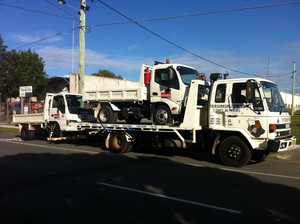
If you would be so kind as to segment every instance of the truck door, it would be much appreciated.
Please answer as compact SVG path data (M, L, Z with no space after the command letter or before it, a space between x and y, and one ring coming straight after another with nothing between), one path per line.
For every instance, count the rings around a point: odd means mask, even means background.
M181 103L182 99L182 94L180 89L180 85L177 74L174 70L174 74L175 74L172 78L170 75L170 69L174 69L172 68L164 68L162 69L156 69L154 73L153 81L151 83L150 90L150 94L151 102L159 102L163 101L167 103L169 106L174 105L178 105L178 109Z
M259 92L257 86L253 90L255 101L251 104L246 101L246 82L238 82L232 84L232 90L231 99L233 111L236 115L236 119L232 119L230 120L227 116L227 123L233 127L238 127L243 129L247 132L250 137L254 139L259 138L267 138L267 120L263 115L263 107L261 97ZM236 120L236 122L230 124L229 121L233 121L231 120ZM253 106L255 106L255 110L254 111Z
M65 105L65 100L63 95L55 95L50 102L52 101L52 105L50 107L50 112L49 121L52 122L57 122L59 125L61 130L65 130L66 128L66 119L65 112L66 110Z

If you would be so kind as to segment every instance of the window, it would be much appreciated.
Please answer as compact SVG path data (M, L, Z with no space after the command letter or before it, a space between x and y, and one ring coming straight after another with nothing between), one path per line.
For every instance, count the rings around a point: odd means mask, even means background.
M234 83L233 85L231 99L232 97L232 103L239 104L247 103L246 102L246 84L245 82L243 83Z
M53 103L52 107L55 108L56 108L64 114L65 112L65 104L63 96L54 96Z
M217 87L216 91L215 100L216 103L223 103L225 102L226 88L226 84L219 84Z
M173 79L170 80L169 77L168 69L157 69L155 72L155 74L154 81L159 84L167 87L175 89L179 89L179 81L177 75L175 75Z

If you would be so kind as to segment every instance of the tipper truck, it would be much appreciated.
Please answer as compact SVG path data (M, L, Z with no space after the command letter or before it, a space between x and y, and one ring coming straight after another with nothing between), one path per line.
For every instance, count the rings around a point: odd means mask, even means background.
M195 78L197 74L196 70L188 66L177 64L166 64L156 61L154 66L142 65L140 75L140 80L137 86L132 86L125 88L112 88L108 85L100 89L96 89L91 86L85 86L83 94L83 100L98 105L95 111L99 122L104 123L114 123L118 120L124 120L128 123L140 123L142 118L152 119L153 123L160 125L170 125L175 122L182 121L184 108L183 105L188 93L188 86L191 80Z
M19 125L20 129L21 138L24 140L31 140L35 139L39 135L45 135L58 138L66 136L71 136L78 135L82 133L86 134L85 132L81 132L72 126L68 125L73 122L93 122L95 119L93 114L93 110L84 109L82 98L82 95L72 93L63 92L59 93L47 93L45 98L44 111L41 113L21 114L17 114L13 115L13 124Z
M196 78L199 73L192 67L179 64L156 63L153 67L142 65L139 86L135 88L89 90L84 92L83 99L93 103L98 103L96 110L99 123L72 123L79 130L103 129L107 132L106 147L116 152L129 152L132 148L132 143L139 141L147 145L151 144L160 147L168 146L185 147L193 145L199 148L204 147L211 150L212 154L218 153L225 164L231 166L240 167L246 165L251 159L262 160L268 153L286 150L296 145L296 137L291 135L291 118L286 108L276 84L269 80L257 78L248 78L226 79L222 79L222 74L216 73L210 74L210 86L206 80L197 80ZM143 117L154 119L148 124L138 124ZM114 123L118 119L125 119L128 124Z

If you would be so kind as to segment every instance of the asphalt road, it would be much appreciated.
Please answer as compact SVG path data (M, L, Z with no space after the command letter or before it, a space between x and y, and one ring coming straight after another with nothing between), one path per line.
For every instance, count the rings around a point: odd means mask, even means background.
M0 134L0 222L4 224L23 223L255 223L300 223L300 217L299 207L300 201L300 163L268 159L260 163L254 163L239 169L222 166L219 160L207 154L184 150L154 150L150 151L136 147L134 152L121 155L107 152L99 148L103 146L103 140L96 141L53 144L39 140L23 142L16 136Z

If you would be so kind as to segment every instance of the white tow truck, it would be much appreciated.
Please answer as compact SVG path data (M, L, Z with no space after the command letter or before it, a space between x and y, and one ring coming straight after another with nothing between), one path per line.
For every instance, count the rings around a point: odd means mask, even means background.
M47 93L45 98L44 111L41 113L21 114L17 114L13 115L13 125L19 125L20 129L21 139L24 140L32 140L39 136L36 135L45 135L50 138L54 138L57 140L61 140L66 139L66 136L73 136L78 135L85 132L79 130L73 126L68 124L74 122L91 122L95 120L93 110L88 110L83 108L82 95L70 93L62 92L60 93Z
M296 144L296 137L291 136L291 118L285 106L276 84L269 80L254 78L222 79L222 74L218 73L211 74L210 79L211 83L208 87L206 81L194 79L198 72L191 67L182 64L158 64L153 67L143 65L141 75L144 81L139 88L118 90L102 90L85 92L84 99L93 102L100 102L98 117L101 123L70 123L80 131L103 130L107 133L106 146L110 150L118 152L127 152L131 150L134 142L141 142L146 145L152 145L158 147L174 146L184 148L193 145L199 148L204 147L211 150L212 154L218 153L225 164L230 166L241 167L249 163L250 159L262 160L269 152L285 151ZM138 124L142 117L152 117L152 123ZM133 123L115 123L116 118L123 118Z

